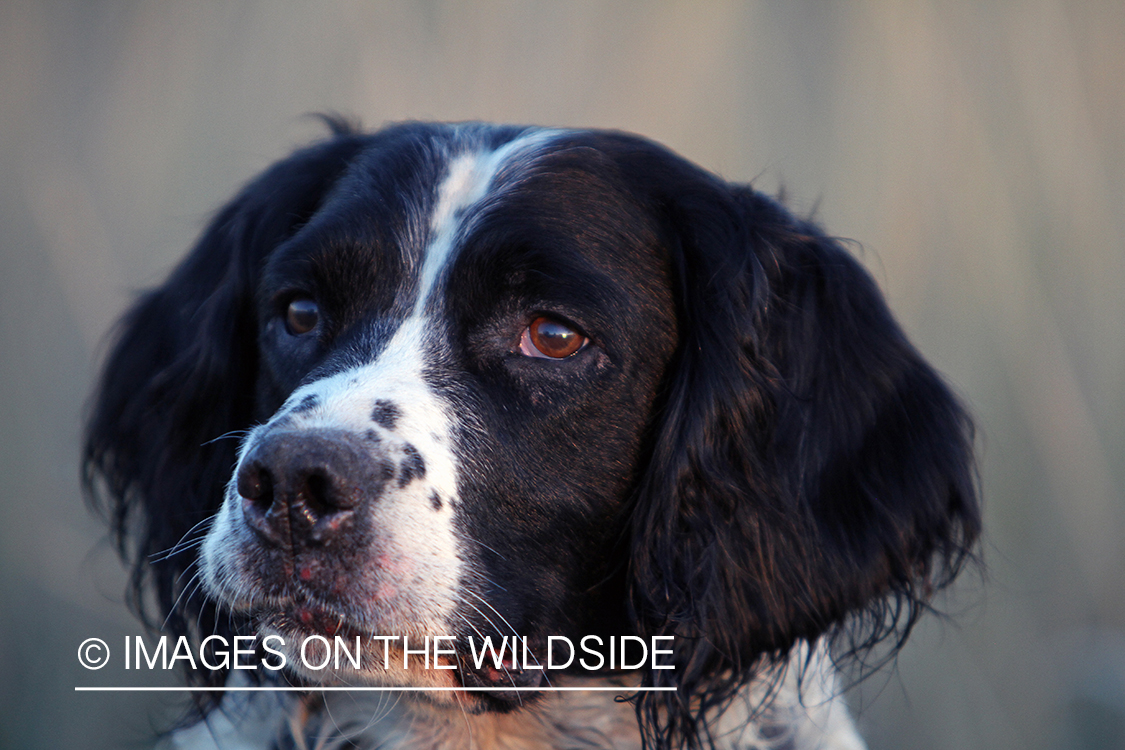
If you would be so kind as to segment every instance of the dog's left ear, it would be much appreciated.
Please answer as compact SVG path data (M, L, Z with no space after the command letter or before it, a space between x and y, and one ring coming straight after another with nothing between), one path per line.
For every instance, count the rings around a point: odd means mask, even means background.
M252 181L216 215L190 253L163 284L141 296L121 322L91 406L84 455L84 480L89 497L110 521L120 552L132 565L131 602L147 624L175 635L224 633L232 621L199 595L194 577L195 547L222 500L234 464L238 432L253 426L258 362L256 304L257 282L265 257L312 214L361 145L358 137L333 120L334 138L294 153Z
M629 584L636 625L643 634L675 635L676 669L652 673L652 683L679 685L682 694L722 699L802 639L810 641L847 623L862 646L905 636L935 589L949 582L972 552L980 527L970 418L946 385L904 337L870 276L837 242L761 195L680 166L657 180L673 188L649 200L666 220L679 305L680 346L669 373L653 437L652 457L632 510Z

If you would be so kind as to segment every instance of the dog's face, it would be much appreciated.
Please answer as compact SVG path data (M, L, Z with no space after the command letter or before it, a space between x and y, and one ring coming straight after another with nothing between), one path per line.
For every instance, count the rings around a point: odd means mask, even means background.
M797 642L843 632L857 648L903 635L970 553L979 529L970 420L941 380L904 338L871 279L837 242L747 187L729 184L644 139L619 133L408 123L367 136L347 129L274 165L226 206L167 282L141 299L125 320L98 394L86 449L88 480L105 486L117 534L136 555L136 589L152 583L161 618L174 633L280 633L292 644L305 635L526 636L533 651L550 635L675 635L675 670L642 671L641 680L679 689L666 700L641 698L641 717L668 737L697 738L703 718ZM501 687L535 682L540 672L478 673L454 656L458 670L370 670L336 675L403 685L464 684L498 689L471 699L475 708L512 708Z
M464 126L435 130L406 153L375 140L355 158L306 223L265 256L257 292L259 363L256 406L262 422L244 438L233 479L203 548L203 570L208 589L224 605L257 616L262 627L297 645L307 634L397 634L421 643L424 635L526 635L532 644L590 626L592 591L612 573L609 559L629 489L635 486L643 439L661 378L676 347L676 326L667 240L657 220L606 164L590 163L581 139L550 131L503 132ZM399 684L452 674L418 669L405 676L396 668L389 677ZM380 676L383 664L372 658L373 675Z

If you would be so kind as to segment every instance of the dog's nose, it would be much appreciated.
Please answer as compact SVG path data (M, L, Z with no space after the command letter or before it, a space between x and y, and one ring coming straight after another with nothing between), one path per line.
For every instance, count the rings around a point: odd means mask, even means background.
M388 461L372 454L371 449L351 433L337 430L271 430L259 439L242 461L237 473L236 482L246 523L267 542L277 546L290 545L295 548L328 543L355 528L357 510L378 497L394 470Z

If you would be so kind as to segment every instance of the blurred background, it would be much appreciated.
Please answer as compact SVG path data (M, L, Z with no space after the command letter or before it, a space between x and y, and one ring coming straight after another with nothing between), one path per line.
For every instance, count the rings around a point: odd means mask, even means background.
M114 644L140 630L123 605L124 572L77 488L80 421L109 327L138 291L162 279L220 203L261 168L324 131L304 113L330 110L358 116L369 127L404 118L473 119L626 129L648 135L727 178L784 194L797 213L813 213L832 233L852 239L912 338L969 402L979 418L986 523L985 576L969 576L940 604L948 619L928 618L891 670L878 674L849 696L872 749L1125 748L1125 208L1125 2L1016 2L532 2L246 0L237 2L0 0L0 541L0 748L142 748L177 706L175 696L73 693L76 685L137 682L136 676L86 672L74 657L80 640L97 635Z

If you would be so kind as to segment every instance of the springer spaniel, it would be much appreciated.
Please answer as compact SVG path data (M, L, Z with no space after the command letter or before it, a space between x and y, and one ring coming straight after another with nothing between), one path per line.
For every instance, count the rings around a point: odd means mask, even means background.
M134 595L149 622L205 651L238 635L257 636L245 669L188 669L193 682L212 687L299 685L298 693L227 693L165 739L171 747L374 748L862 748L837 684L835 663L883 642L897 649L933 596L973 555L979 524L970 417L904 336L870 277L836 240L746 186L729 184L648 140L617 132L462 124L403 123L370 135L333 120L331 138L290 155L250 183L221 211L167 282L142 297L123 321L94 403L85 455L86 481L109 514L124 554L134 560ZM308 641L376 646L378 657L311 668L297 649ZM487 637L514 648L492 660L476 658ZM565 640L589 659L561 669ZM397 692L318 690L323 686L408 688ZM555 690L616 686L628 701L611 693Z

